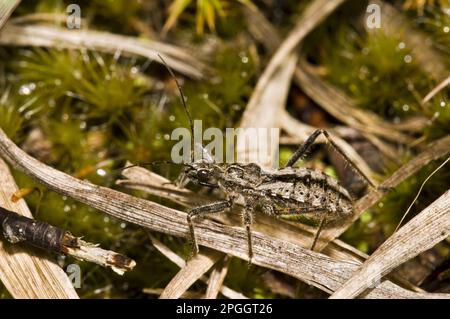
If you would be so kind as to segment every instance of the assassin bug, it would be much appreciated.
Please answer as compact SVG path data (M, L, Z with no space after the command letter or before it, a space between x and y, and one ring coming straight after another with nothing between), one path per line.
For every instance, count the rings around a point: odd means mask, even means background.
M264 213L275 218L288 219L298 219L303 218L310 219L319 224L311 248L313 250L322 229L339 225L353 215L353 200L349 192L334 179L320 171L307 168L294 168L295 163L306 154L319 136L323 134L328 142L370 186L376 187L371 181L343 151L334 141L326 130L317 129L292 156L285 167L275 171L268 171L263 169L255 163L244 164L238 163L216 163L210 160L203 160L194 162L193 150L191 150L191 163L184 164L185 168L178 179L178 185L187 180L196 184L219 189L226 195L227 199L210 204L194 208L187 212L187 221L189 228L193 255L197 254L199 250L195 236L194 219L230 209L236 204L243 205L242 222L246 229L248 240L248 258L250 265L253 256L251 227L255 211L259 210ZM161 56L159 56L176 83L184 109L189 121L192 146L194 137L193 122L182 89L173 72Z

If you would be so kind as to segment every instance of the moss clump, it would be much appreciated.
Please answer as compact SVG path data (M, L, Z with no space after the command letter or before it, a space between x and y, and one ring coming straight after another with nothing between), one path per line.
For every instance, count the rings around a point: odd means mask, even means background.
M342 26L328 39L324 39L325 43L320 52L318 63L324 66L326 79L343 89L351 97L355 100L358 106L368 109L390 119L397 117L407 117L420 111L420 106L413 93L415 91L425 92L427 81L422 80L427 78L415 63L412 53L400 37L392 37L385 34L382 29L362 35L358 34L354 29L348 26ZM330 54L332 49L336 53Z
M0 99L0 126L7 135L16 141L20 140L20 134L24 124L25 120L25 116L24 111L27 105L22 106L18 105L18 101L14 101L10 94L10 89L6 89Z

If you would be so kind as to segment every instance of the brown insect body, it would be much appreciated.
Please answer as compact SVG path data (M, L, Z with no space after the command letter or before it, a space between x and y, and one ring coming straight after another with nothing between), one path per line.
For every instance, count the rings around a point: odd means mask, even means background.
M327 215L325 226L333 226L343 222L346 218L351 216L353 210L352 199L347 190L331 177L320 171L307 168L296 168L288 167L272 172L263 170L256 164L221 164L197 163L192 165L187 172L188 177L194 182L217 186L235 202L253 210L258 209L262 212L271 216L286 219L301 217L318 221L323 215Z
M235 202L244 205L242 217L243 223L247 231L248 241L248 255L250 264L253 254L251 228L255 208L259 208L266 214L280 218L298 217L303 216L319 220L319 226L310 249L314 249L322 227L338 225L352 215L353 210L352 199L346 189L338 184L338 182L322 172L306 168L294 168L295 164L300 158L304 157L319 135L323 135L326 140L369 185L376 186L346 154L325 129L316 129L294 153L287 163L285 168L272 172L264 171L256 163L244 164L219 164L211 162L194 162L194 151L190 152L192 163L186 164L183 172L180 176L178 185L182 185L186 177L190 180L200 185L222 189L224 193L228 195L228 199L191 209L187 215L187 220L194 254L198 253L199 249L196 240L193 219L199 217L223 211L232 207ZM180 97L188 119L191 133L191 145L195 149L194 126L181 87L172 71L160 55L161 59L174 79L180 94Z

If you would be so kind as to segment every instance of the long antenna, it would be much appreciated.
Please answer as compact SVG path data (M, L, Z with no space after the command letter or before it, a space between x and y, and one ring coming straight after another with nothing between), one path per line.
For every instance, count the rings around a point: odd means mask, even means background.
M183 106L187 117L188 117L191 134L191 162L194 163L194 147L195 149L194 140L194 127L191 114L187 106L186 100L182 90L182 88L177 79L174 73L160 54L159 53L157 54L167 69L174 80L177 86Z
M183 163L178 164L171 161L156 161L152 162L147 162L136 164L129 165L122 168L120 168L116 169L122 171L130 168L139 167L151 166L166 165L181 165L189 167L193 167L191 165Z

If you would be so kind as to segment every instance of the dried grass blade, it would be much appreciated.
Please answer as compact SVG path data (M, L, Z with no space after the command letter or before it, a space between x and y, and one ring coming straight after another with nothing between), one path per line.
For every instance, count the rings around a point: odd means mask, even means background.
M424 104L425 104L430 101L433 97L446 87L450 85L450 76L448 77L440 83L424 97L421 103Z
M273 76L286 59L294 50L306 36L310 32L346 0L314 0L305 10L294 28L280 46L270 61L263 73L260 77L256 86L253 94L247 106L250 110L258 105L260 96L262 96L261 92L264 91ZM244 116L244 121L246 120Z
M266 168L271 168L277 165L275 155L278 149L278 138L271 138L263 139L258 136L259 131L253 129L258 128L264 128L269 129L278 127L277 117L279 113L284 109L293 75L297 62L297 58L295 54L291 54L285 59L277 71L273 75L262 91L255 90L251 98L258 101L258 105L253 105L249 104L244 113L239 127L252 129L250 131L244 130L243 133L238 135L237 140L237 148L236 152L239 160L245 158L249 162L257 163ZM253 148L249 147L249 140L258 141L258 148ZM271 151L271 154L263 154L266 158L261 158L260 149ZM255 133L255 136L250 135Z
M216 299L220 291L228 271L229 264L231 260L228 256L224 256L221 261L218 262L214 268L210 276L208 285L205 297L205 299Z
M311 98L330 114L344 123L363 132L374 134L390 141L406 144L413 142L413 138L399 131L409 131L417 131L423 128L426 123L426 119L416 119L400 124L391 124L382 119L374 113L365 111L357 107L355 102L339 89L327 83L316 74L311 66L302 58L296 71L295 75L295 79L298 84L305 92Z
M173 69L185 75L195 79L199 79L203 77L206 67L194 57L195 55L187 52L183 49L170 45L156 41L139 39L134 37L112 34L113 33L87 30L69 30L56 27L41 25L27 25L21 26L7 23L0 34L0 44L6 45L23 46L35 46L79 49L83 48L110 53L121 52L125 55L138 55L153 60L158 63L162 63L157 54L163 54L166 62Z
M0 2L0 30L4 26L7 21L12 13L18 5L20 2L20 0L4 0Z
M352 298L356 297L367 289L370 284L376 282L395 268L404 262L431 248L437 243L450 236L450 189L439 198L411 220L397 232L395 233L378 248L351 278L330 297L334 299L341 298Z
M150 238L154 247L159 251L171 261L181 268L185 267L186 263L184 259L179 256L168 247L152 236L150 234ZM220 292L226 297L232 299L248 299L246 296L226 286L222 285ZM198 279L204 283L208 283L208 278L205 276L203 276Z
M194 283L202 276L224 255L219 252L211 250L206 253L200 253L195 256L187 262L185 266L176 274L165 288L160 297L162 299L176 299L181 297L183 293L185 293L193 283Z
M389 188L393 188L417 172L432 161L436 160L446 155L450 152L450 136L446 136L429 144L422 152L400 168L380 185L382 187ZM317 248L319 250L326 246L329 242L338 237L356 221L362 213L381 199L385 194L377 190L373 190L355 203L354 208L355 214L352 219L347 222L343 225L332 229L327 229L323 231L318 243Z
M180 297L180 299L200 299L204 296L201 293L189 291L185 291ZM165 289L157 288L144 288L142 292L146 294L160 296L164 290Z

